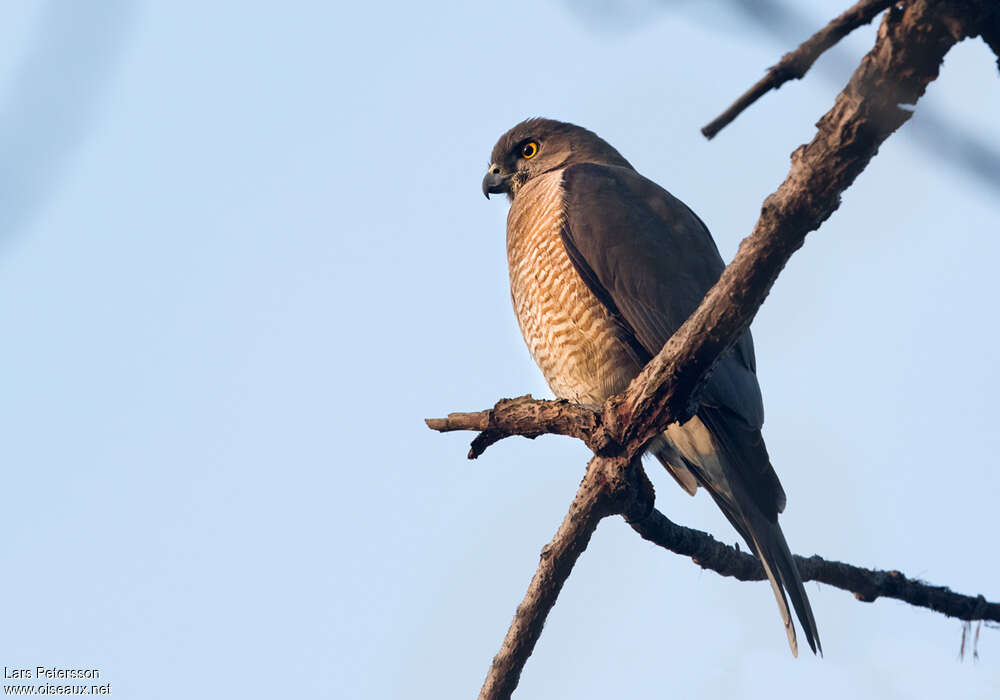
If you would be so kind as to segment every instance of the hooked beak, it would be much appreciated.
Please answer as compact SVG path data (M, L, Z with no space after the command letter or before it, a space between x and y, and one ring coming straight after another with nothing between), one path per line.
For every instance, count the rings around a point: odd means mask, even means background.
M482 191L488 200L490 194L510 193L510 175L502 175L499 167L492 163L484 177L482 183Z

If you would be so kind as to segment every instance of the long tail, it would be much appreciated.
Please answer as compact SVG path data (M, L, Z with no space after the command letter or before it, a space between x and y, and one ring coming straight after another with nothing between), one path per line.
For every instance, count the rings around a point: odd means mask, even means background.
M785 593L790 599L811 650L822 655L822 648L815 619L798 570L779 524L768 520L751 505L749 514L743 512L749 534L756 551L771 584L786 630L793 654L797 656L797 645L795 632L789 612Z
M776 517L784 506L784 494L757 433L758 443L747 441L729 426L708 417L711 425L711 440L699 416L680 426L671 426L665 435L652 443L650 450L685 490L693 495L697 485L703 486L760 560L774 593L793 655L798 653L796 634L788 604L789 597L811 650L823 654L817 626L798 570ZM769 513L763 512L761 503L769 506Z

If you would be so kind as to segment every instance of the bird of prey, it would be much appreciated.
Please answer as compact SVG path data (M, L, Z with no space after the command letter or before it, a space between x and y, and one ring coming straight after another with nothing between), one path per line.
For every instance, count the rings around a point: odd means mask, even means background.
M534 117L514 126L497 141L482 186L484 194L505 193L510 201L506 237L512 301L525 342L556 396L595 407L624 389L692 313L725 267L707 227L685 204L635 170L619 152L595 133L569 123ZM673 424L647 448L690 495L703 486L762 563L778 604L792 651L797 656L796 635L786 596L790 598L811 650L821 650L816 623L799 574L777 519L787 499L769 458L761 433L764 406L756 376L752 338L748 330L718 363L707 384L695 416L683 424Z

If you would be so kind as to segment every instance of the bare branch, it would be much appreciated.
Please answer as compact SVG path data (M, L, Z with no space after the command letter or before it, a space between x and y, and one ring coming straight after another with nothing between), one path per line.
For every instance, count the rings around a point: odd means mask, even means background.
M880 597L897 599L918 607L924 607L949 616L964 620L987 620L1000 622L1000 603L987 601L982 595L972 596L958 594L943 586L936 586L914 579L908 578L900 572L868 569L837 561L829 561L817 555L806 558L796 554L795 559L803 581L813 580L851 592L859 600L870 603ZM654 508L645 519L630 521L630 525L645 539L673 552L690 557L703 568L743 581L766 579L758 558L717 541L710 534L675 524Z
M494 658L479 695L480 700L510 697L517 685L521 672L539 637L546 618L577 559L586 547L599 521L606 515L608 498L594 474L600 469L599 458L594 458L588 468L588 472L554 538L542 551L538 568L516 613L501 647Z
M596 457L591 460L584 478L566 516L553 539L542 551L539 565L522 602L518 607L502 646L494 658L479 695L480 700L496 700L509 698L516 687L524 666L540 636L545 620L576 561L587 545L600 520L613 513L647 511L652 508L652 487L636 462L631 465L618 459Z
M793 51L785 54L778 63L770 68L765 76L740 97L718 117L700 130L706 138L711 139L726 126L734 120L747 108L770 90L777 89L787 81L802 78L819 56L857 28L871 22L874 17L892 4L893 0L862 0L836 18Z
M559 434L578 438L584 441L594 453L600 455L609 452L614 444L601 423L600 414L595 410L563 400L535 400L529 394L515 399L500 399L493 409L472 413L453 413L442 419L426 419L425 423L432 429L441 432L461 430L476 430L481 432L473 442L467 458L474 459L481 455L489 445L510 436L518 435L532 439L543 434Z
M839 206L841 193L850 186L875 154L882 142L913 114L898 105L914 105L936 75L945 54L959 39L978 30L976 25L947 13L951 3L941 2L931 8L926 0L915 0L903 10L894 8L885 14L874 49L866 55L831 110L819 120L814 140L793 152L791 169L784 183L764 201L760 218L719 280L696 310L623 393L606 401L603 422L621 445L643 445L672 422L688 420L695 410L700 390L720 355L743 334L789 257L802 245L808 232L819 227Z
M958 594L947 588L908 578L898 571L873 570L823 558L816 555L807 558L796 554L796 561L804 581L813 580L852 592L859 601L871 602L880 597L895 598L918 607L925 607L958 619L1000 621L1000 603L987 602L984 597ZM707 533L674 523L657 510L649 508L649 496L643 495L641 503L633 505L632 510L641 514L638 519L629 519L630 524L643 538L675 553L690 557L703 568L743 581L765 580L765 576L758 558L719 542ZM567 402L538 401L526 396L501 402L497 406L507 404L513 413L525 413L516 420L489 422L490 411L452 415L447 419L427 420L438 430L487 430L496 425L504 425L505 435L521 435L531 437L548 432L571 435L577 431L567 423L582 414L573 411L576 406ZM589 470L574 505L581 500L581 494L593 489L593 470ZM557 431L549 429L556 423L564 423L565 430ZM449 422L449 426L438 428L436 424ZM527 620L540 612L534 608ZM583 416L589 420L589 411L584 409ZM557 534L554 543L566 536Z
M910 122L908 137L939 164L951 166L957 174L978 180L979 184L996 193L1000 193L1000 150L979 132L961 125L939 107L929 104L922 104L918 117ZM808 5L800 0L729 0L728 4L734 12L742 13L754 22L757 30L764 32L782 44L787 44L811 33L815 21L809 16ZM824 56L823 73L827 80L834 77L838 90L843 84L843 79L857 64L857 59L847 51L834 52L831 48ZM997 17L983 19L981 34L985 39L989 33L989 24L1000 22L1000 3L995 3ZM810 68L810 75L816 80L818 65Z

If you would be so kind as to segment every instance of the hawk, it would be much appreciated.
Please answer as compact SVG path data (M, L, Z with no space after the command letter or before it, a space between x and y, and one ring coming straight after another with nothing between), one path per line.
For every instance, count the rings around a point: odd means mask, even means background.
M617 150L590 130L568 123L535 117L512 127L496 143L482 186L484 194L505 193L510 201L506 242L513 305L526 345L556 397L596 407L628 385L694 310L725 268L708 228L691 209L660 186L639 174ZM703 486L761 562L773 589L793 654L797 655L796 634L786 598L790 598L811 650L822 652L816 624L803 584L777 519L787 499L769 458L761 433L763 410L750 331L721 357L709 380L695 416L683 424L673 424L647 448L690 495Z

